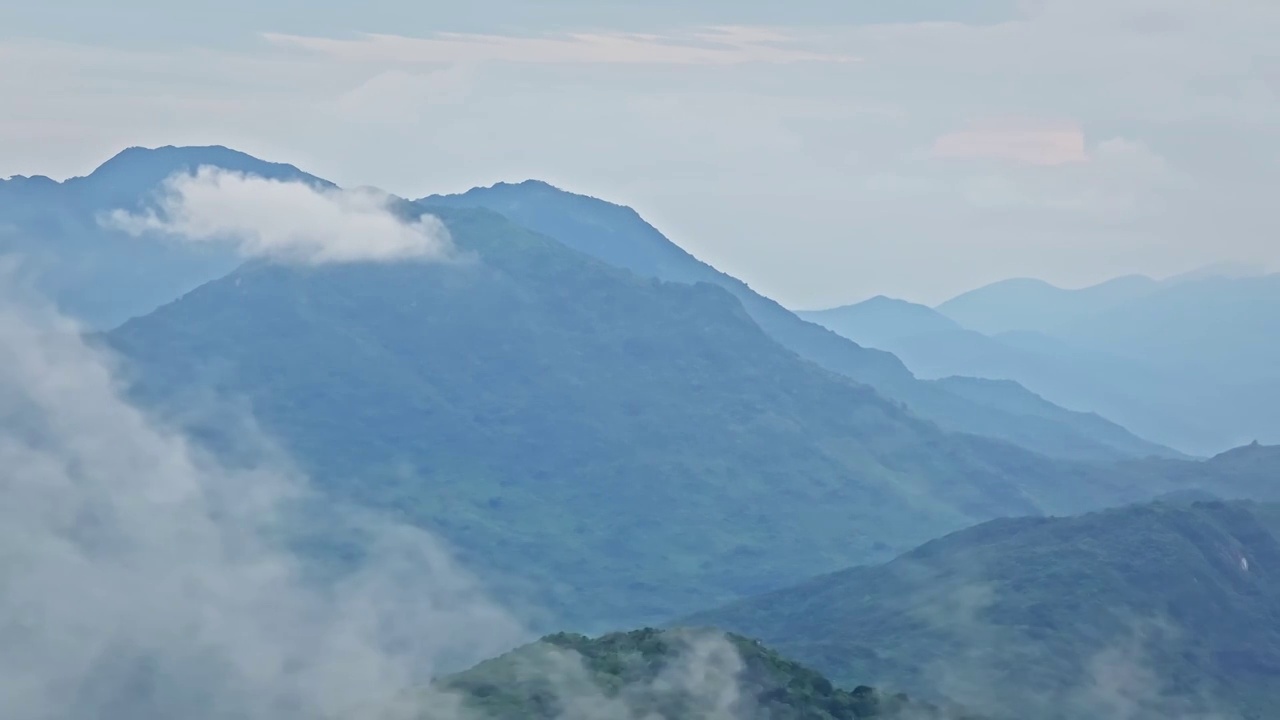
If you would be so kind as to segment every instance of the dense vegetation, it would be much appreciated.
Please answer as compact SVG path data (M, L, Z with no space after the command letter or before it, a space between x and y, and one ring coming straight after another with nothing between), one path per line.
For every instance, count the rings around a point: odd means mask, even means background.
M639 624L889 552L994 515L1073 507L1096 484L1098 498L1114 492L1070 467L1058 468L1019 448L941 432L863 387L804 362L763 335L731 296L716 287L644 280L587 258L482 210L445 214L456 242L476 259L448 265L405 263L298 268L254 263L108 335L109 342L129 359L139 398L189 409L202 388L250 402L255 416L328 491L386 509L443 534L467 559L506 578L528 579L558 621ZM220 422L195 429L213 441L223 429ZM1027 468L1039 468L1067 481L1050 481Z
M840 689L820 675L746 638L709 631L647 629L592 638L568 634L553 635L440 682L440 689L460 695L468 715L487 720L554 720L577 717L605 720L658 717L668 720L703 720L709 718L744 720L855 720L861 718L908 718L922 720L965 717L959 711L913 700L902 694L888 694L860 685L851 692Z
M997 516L1079 511L1170 490L1163 477L1183 466L1119 473L1055 462L998 441L945 433L860 385L811 364L769 340L731 295L714 285L666 283L612 268L483 210L441 211L467 262L288 267L255 262L109 334L108 341L128 359L140 399L198 415L202 390L248 402L257 420L333 496L385 509L439 533L489 578L502 578L504 591L547 611L538 627L606 628L651 623L850 564L885 559L931 537ZM225 443L228 423L218 418L194 427L199 436Z
M1168 449L1142 440L1121 427L1082 413L1072 413L1042 400L1034 412L1025 412L1009 402L1007 390L987 395L982 388L959 395L941 384L917 380L898 358L883 351L863 347L819 325L805 321L736 278L720 272L681 249L630 208L560 190L540 181L528 181L517 184L502 183L457 195L428 197L419 202L424 207L482 207L499 212L521 225L547 235L572 248L642 276L684 283L708 282L728 290L769 337L812 362L877 389L884 396L906 403L913 411L947 429L1001 438L1054 457L1101 460L1169 454Z
M1274 679L1280 671L1280 516L1275 505L1173 500L1073 517L996 520L928 543L887 564L846 570L687 619L750 634L829 674L837 683L866 678L927 696L940 691L979 710L1027 713L1039 716L1190 717L1215 709L1228 717L1270 717L1280 698Z

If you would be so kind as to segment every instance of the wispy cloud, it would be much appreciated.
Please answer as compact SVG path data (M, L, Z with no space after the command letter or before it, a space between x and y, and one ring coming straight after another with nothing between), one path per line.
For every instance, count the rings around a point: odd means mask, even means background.
M0 41L9 72L0 74L0 94L25 99L0 113L0 174L77 175L128 145L228 144L260 156L287 159L346 185L373 183L411 197L516 177L546 177L641 207L688 248L791 304L830 305L881 292L935 303L966 289L1013 275L1038 275L1059 284L1082 285L1125 273L1172 274L1220 260L1277 263L1276 218L1266 210L1280 185L1280 166L1268 159L1280 141L1280 59L1274 39L1280 27L1280 4L1266 0L1034 0L992 23L904 22L806 28L669 29L681 11L629 10L627 22L600 20L595 33L552 34L543 18L513 22L508 14L470 24L477 34L433 34L384 25L379 36L274 24L281 31L254 44L220 48L187 44L128 49L32 39ZM1089 162L1059 162L1079 150L1033 121L1034 137L974 137L971 120L1008 116L1060 120L1083 129ZM1166 161L1163 175L1145 160L1104 156L1110 138L1124 138ZM1127 215L1114 213L1116 196L1141 198ZM934 141L956 132L941 148L965 159L933 157ZM921 214L918 187L940 187ZM941 254L951 261L923 267L913 259ZM636 34L636 18L667 30ZM859 62L787 61L796 56ZM1023 159L977 159L975 151ZM521 37L499 28L537 27ZM804 238L782 248L776 237ZM1082 201L1102 204L1077 214Z
M307 264L414 259L444 259L450 255L452 244L446 229L438 219L426 214L412 220L399 216L392 208L394 197L372 189L348 190L318 187L299 181L281 181L204 166L192 174L179 173L167 180L157 209L134 213L116 209L103 222L134 234L162 233L192 242L225 242L233 244L241 255Z
M305 480L284 465L231 469L121 397L111 358L86 344L74 324L14 297L5 290L0 298L0 551L0 690L6 718L81 720L100 717L274 720L384 716L377 710L425 683L445 662L479 658L518 643L524 633L431 538L415 530L388 524L370 526L367 563L333 583L319 583L280 539L281 531L309 521L331 534L335 527L288 510L311 496Z
M1085 136L1081 128L1073 123L1047 123L1025 120L1002 119L988 121L941 136L933 143L933 154L938 157L950 158L993 159L1036 165L1048 166L1084 162L1088 160Z
M308 50L350 61L388 63L458 63L497 62L553 64L700 65L737 65L749 63L847 62L855 60L852 56L809 49L796 37L776 29L751 27L726 26L698 30L682 35L617 32L586 32L552 36L523 36L488 34L442 33L426 37L412 37L384 34L362 34L352 40L272 33L263 36L271 43L283 47Z

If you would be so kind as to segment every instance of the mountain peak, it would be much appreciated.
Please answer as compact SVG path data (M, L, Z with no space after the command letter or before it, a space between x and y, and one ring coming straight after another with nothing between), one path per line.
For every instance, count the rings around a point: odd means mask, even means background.
M222 146L177 146L170 145L154 148L131 146L121 151L103 163L87 176L69 179L67 183L92 192L105 193L114 198L123 198L147 192L175 173L190 172L201 166L213 166L225 170L244 173L277 180L297 180L330 187L334 184L307 173L292 165L265 161L245 153Z
M566 191L544 180L530 178L514 184L517 186L527 189L535 189L548 190L562 192ZM498 183L501 184L508 184L506 183Z
M866 343L876 347L885 347L891 339L927 333L948 332L960 329L956 323L932 308L912 302L883 295L878 295L858 303L825 310L798 313L801 317L824 326L859 343Z
M215 165L220 167L228 165L241 165L247 162L265 162L243 153L220 145L202 146L178 146L168 145L154 148L139 146L131 146L122 150L98 166L88 177L111 175L123 172L135 171L139 168L161 164L170 165L178 163Z
M908 301L894 298L881 294L872 297L858 304L865 305L907 306L916 305Z

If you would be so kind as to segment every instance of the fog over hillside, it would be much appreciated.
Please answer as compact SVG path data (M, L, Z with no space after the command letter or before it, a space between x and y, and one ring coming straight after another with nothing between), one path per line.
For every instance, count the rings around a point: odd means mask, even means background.
M0 6L0 308L0 720L1272 720L1280 707L1280 228L1273 206L1280 187L1280 6L1272 0L703 0L472 0L468 3L53 0Z

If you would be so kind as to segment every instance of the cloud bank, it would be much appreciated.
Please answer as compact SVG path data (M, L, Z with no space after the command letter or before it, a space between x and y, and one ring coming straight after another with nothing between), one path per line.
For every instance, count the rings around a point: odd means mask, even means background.
M0 622L0 693L5 717L14 720L87 720L91 718L288 720L387 716L388 703L415 691L446 663L467 662L504 650L522 639L522 630L428 535L388 524L371 526L366 561L357 569L322 582L284 543L290 507L310 498L305 479L283 467L228 468L121 398L110 358L84 343L75 326L47 311L33 310L7 293L0 300Z
M450 256L453 244L442 222L428 214L409 221L393 211L394 197L373 189L348 190L318 187L299 181L282 181L211 167L201 167L193 174L176 174L165 181L158 209L135 213L116 209L103 222L132 234L163 233L190 242L230 242L241 256L312 265L368 261L443 260Z

